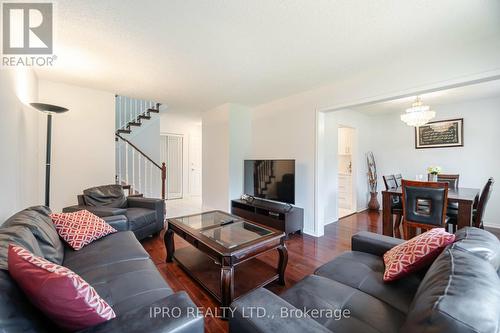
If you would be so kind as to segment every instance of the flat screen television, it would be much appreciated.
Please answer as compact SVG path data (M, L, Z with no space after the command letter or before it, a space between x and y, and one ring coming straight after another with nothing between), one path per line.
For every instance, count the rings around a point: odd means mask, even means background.
M295 160L244 160L244 193L253 197L292 204L295 204Z

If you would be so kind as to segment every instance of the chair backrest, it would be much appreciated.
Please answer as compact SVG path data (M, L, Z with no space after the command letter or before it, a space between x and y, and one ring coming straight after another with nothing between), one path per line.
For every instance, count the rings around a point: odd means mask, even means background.
M387 176L383 176L384 183L386 188L386 190L393 189L398 187L395 176L393 175L385 175Z
M487 203L488 202L491 195L492 190L493 188L494 180L491 176L488 180L481 193L477 208L475 219L475 226L479 228L480 227L482 227L483 223L483 218L485 210Z
M437 181L440 182L447 182L448 184L448 188L451 189L458 189L459 185L459 174L438 174L437 177Z
M402 184L402 176L401 174L398 174L394 175L396 182L396 183L399 188Z
M107 185L99 186L87 189L83 191L84 199L86 205L91 206L104 206L120 208L127 208L127 199L123 190L123 186L116 184Z
M403 211L403 217L405 222L415 224L416 227L426 228L439 227L445 227L448 190L448 183L411 181L403 180L402 185Z

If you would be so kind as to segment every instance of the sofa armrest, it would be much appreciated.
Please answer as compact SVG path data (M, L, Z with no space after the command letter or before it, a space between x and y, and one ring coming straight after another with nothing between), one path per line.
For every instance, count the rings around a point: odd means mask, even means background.
M87 210L92 213L100 217L114 216L119 215L125 215L126 213L126 209L113 207L103 206L88 206L74 205L76 206L72 206L63 208L63 212L67 213L74 212L82 210Z
M160 230L164 227L165 213L165 201L161 199L148 198L140 197L127 197L127 201L128 207L133 207L150 209L156 211L157 218L158 230Z
M102 219L116 230L119 231L127 231L131 228L129 228L129 223L127 217L123 215L116 215L112 216L108 216L102 217Z
M382 235L369 232L363 231L359 232L352 236L351 243L352 247L352 251L358 251L368 253L379 256L383 256L383 254L395 246L400 244L404 242L404 240L392 237Z
M204 317L198 313L198 309L188 296L186 292L179 292L146 306L123 313L111 320L96 326L87 329L81 332L87 333L110 332L146 332L157 333L162 332L191 333L204 333Z
M231 304L231 313L229 319L229 333L269 333L322 332L332 332L313 319L307 316L300 310L265 288L260 288L239 299Z

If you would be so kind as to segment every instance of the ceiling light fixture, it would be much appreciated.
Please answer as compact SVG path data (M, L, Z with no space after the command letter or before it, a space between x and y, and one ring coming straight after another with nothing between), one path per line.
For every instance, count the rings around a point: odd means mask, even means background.
M415 101L410 108L406 109L405 113L401 114L401 120L407 124L407 125L416 127L424 125L428 123L432 119L436 116L436 112L431 110L429 105L424 105L419 96L417 96Z

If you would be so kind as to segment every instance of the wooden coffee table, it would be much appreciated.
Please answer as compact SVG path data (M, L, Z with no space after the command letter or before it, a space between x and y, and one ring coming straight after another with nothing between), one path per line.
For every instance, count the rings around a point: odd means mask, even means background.
M220 211L212 211L204 213L169 219L167 221L168 225L164 238L167 253L166 262L172 262L174 258L178 264L225 307L229 306L233 300L257 288L268 284L276 280L281 284L285 284L285 271L288 259L288 254L284 241L286 236L283 232L245 220L239 217ZM277 250L279 254L279 261L276 268L256 258L260 255L273 250ZM174 240L174 233L193 245L175 251Z

